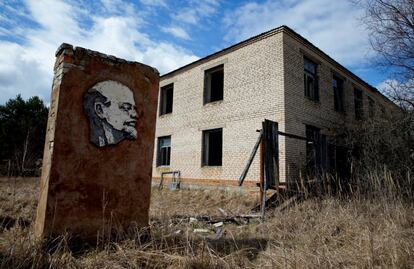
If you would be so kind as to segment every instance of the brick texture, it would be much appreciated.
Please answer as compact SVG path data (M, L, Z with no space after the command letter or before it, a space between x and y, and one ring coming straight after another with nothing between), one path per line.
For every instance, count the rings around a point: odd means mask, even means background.
M189 181L197 179L210 180L223 179L223 183L238 179L244 168L258 136L257 129L261 129L261 123L265 118L279 122L279 131L305 136L305 125L310 124L322 129L322 133L329 134L332 128L346 124L354 124L354 109L353 88L357 87L363 90L365 95L371 96L379 104L390 107L389 101L348 76L338 64L332 63L314 48L299 39L289 30L285 31L282 26L282 30L263 37L231 51L215 55L207 60L195 63L186 68L161 77L160 87L174 83L173 112L157 118L155 147L157 147L157 137L171 135L171 162L169 167L156 167L157 148L154 152L153 177L158 179L163 171L181 170L181 177ZM279 162L281 182L292 181L298 178L305 159L305 142L298 140L279 136ZM202 147L202 130L223 128L223 161L221 167L206 167L201 165ZM204 70L221 64L224 64L224 100L203 105ZM317 61L320 84L320 102L315 102L304 97L303 67L304 54ZM345 113L335 112L332 85L332 72L337 72L345 78ZM257 181L259 177L259 158L257 153L245 181ZM364 96L364 109L368 108L368 99Z

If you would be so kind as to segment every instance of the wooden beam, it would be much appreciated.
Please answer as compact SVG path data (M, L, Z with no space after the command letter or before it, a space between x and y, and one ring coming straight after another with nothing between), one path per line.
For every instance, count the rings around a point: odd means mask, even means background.
M262 140L262 138L263 134L261 130L260 133L256 142L246 165L239 179L239 186L242 186L243 183L245 178L246 177L250 167L257 152L257 150Z
M304 140L310 142L315 142L313 141L315 140L311 139L297 135L287 133L278 131L278 134L284 136L291 138L299 139L300 140Z

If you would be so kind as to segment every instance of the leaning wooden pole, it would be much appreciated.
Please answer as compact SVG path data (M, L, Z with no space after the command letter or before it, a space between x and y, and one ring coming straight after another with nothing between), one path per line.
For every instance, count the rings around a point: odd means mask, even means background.
M243 183L251 165L256 154L258 148L262 140L263 132L261 129L257 140L255 145L253 149L246 165L239 179L239 186L242 186Z
M262 139L260 145L260 205L262 221L264 219L266 199L266 180L264 174L264 147L265 139Z

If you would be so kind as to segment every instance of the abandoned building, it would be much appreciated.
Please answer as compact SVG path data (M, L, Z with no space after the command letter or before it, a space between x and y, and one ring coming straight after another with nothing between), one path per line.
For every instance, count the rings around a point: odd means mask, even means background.
M279 165L279 179L281 183L294 182L309 164L335 169L337 163L341 161L341 148L335 146L334 130L343 127L351 128L355 124L360 124L370 117L378 117L394 109L395 105L375 88L371 86L287 26L281 26L246 40L163 75L160 80L159 107L157 118L153 168L153 180L158 181L163 172L180 171L181 183L192 184L219 184L225 186L237 185L238 180L247 162L258 137L258 130L262 128L262 120L267 119L277 122L279 131L297 136L324 141L315 149L313 144L303 140L279 135L278 147ZM254 186L259 179L259 158L256 154L244 184Z

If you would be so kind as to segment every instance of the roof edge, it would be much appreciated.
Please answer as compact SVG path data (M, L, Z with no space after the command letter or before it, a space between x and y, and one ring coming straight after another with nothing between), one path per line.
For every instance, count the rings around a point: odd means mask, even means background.
M393 102L376 88L371 85L358 76L324 52L305 38L286 25L282 25L278 27L254 36L228 47L214 53L206 56L188 64L169 72L161 76L160 75L160 79L166 78L177 73L181 72L193 67L201 64L210 60L226 54L258 41L282 32L288 34L292 37L306 46L311 49L320 56L347 74L351 77L356 81L363 85L375 93L377 93L390 103L397 105Z
M183 71L193 66L195 66L203 63L204 62L212 59L226 54L230 52L238 49L243 47L247 45L263 39L283 31L283 28L288 26L283 25L278 27L262 33L228 47L214 53L206 56L188 64L178 68L163 75L159 78L164 78L172 75L181 71Z

